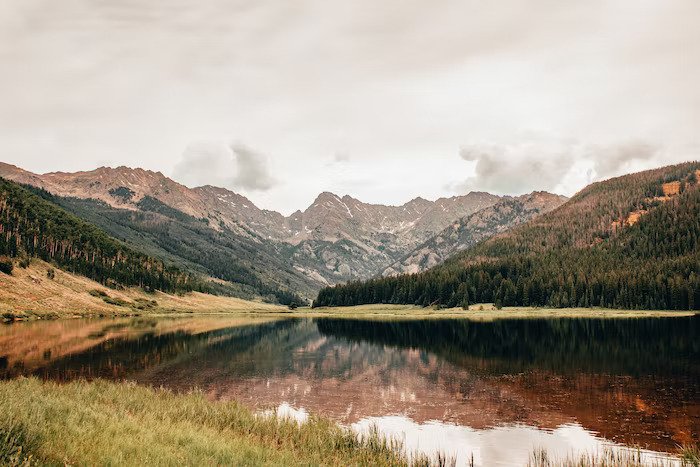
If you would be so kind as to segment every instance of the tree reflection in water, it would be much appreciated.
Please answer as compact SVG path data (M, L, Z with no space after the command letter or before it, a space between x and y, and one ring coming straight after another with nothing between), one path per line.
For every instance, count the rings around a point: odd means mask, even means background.
M185 392L197 386L213 399L236 399L256 407L267 408L285 403L350 424L372 417L399 415L421 424L432 420L482 430L508 426L526 426L542 430L556 430L563 426L577 426L616 442L640 445L667 451L682 443L697 441L700 425L700 317L679 318L589 319L536 319L477 322L465 320L433 320L389 321L341 319L229 320L216 319L81 321L60 324L34 323L30 326L7 326L0 329L0 376L7 378L28 374L58 380L95 377L132 380Z

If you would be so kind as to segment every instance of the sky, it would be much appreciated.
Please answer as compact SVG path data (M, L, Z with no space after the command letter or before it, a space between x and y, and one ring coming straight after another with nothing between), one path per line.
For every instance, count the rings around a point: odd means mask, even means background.
M514 195L542 189L570 196L589 182L636 170L700 158L700 0L589 0L582 2L555 0L291 0L3 0L0 4L0 159L35 172L91 170L99 166L131 166L160 171L189 186L216 184L244 194L260 206L286 213L308 206L321 191L348 194L368 203L401 204L417 196L432 199L480 190Z

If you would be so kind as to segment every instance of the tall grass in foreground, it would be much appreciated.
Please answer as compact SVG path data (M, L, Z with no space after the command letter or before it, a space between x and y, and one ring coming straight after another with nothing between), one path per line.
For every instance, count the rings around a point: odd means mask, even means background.
M407 454L401 442L381 436L376 427L361 436L328 420L313 417L302 425L293 420L259 415L235 402L209 402L200 391L179 396L167 390L147 388L128 383L117 383L98 380L92 382L78 381L61 385L32 378L0 382L0 465L22 466L39 465L295 465L450 466L455 466L455 459L442 455ZM545 450L535 450L531 456L528 467L635 467L649 464L640 451L614 450L562 459L552 457ZM700 467L700 451L696 446L680 450L678 461L660 460L651 462L656 467L665 467L673 465Z
M700 445L697 444L695 445L684 446L679 449L679 454L682 461L687 465L694 467L700 467Z
M661 459L653 458L639 450L629 449L605 449L601 452L589 453L584 453L577 456L573 455L563 458L552 457L546 450L538 449L531 454L527 467L696 467L700 466L700 452L697 447L684 447L679 450L679 457L674 459Z
M81 381L64 384L22 378L0 383L0 465L66 464L159 465L208 465L215 464L238 465L375 465L379 466L436 465L452 465L451 461L443 457L412 456L410 461L399 442L381 437L376 430L360 436L328 420L313 418L302 424L290 420L257 415L235 402L209 402L201 392L178 396L169 391L103 381L85 382Z

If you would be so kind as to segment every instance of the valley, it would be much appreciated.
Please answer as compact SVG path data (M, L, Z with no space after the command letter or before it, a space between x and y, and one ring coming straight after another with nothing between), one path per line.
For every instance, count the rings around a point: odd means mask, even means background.
M0 7L0 467L82 466L499 467L700 467L700 26L700 0L489 1L185 0L3 0Z
M37 188L39 195L133 247L179 268L224 281L221 292L249 299L256 297L286 303L313 299L320 288L352 280L368 279L389 271L422 270L442 260L451 253L560 205L566 198L541 192L514 198L475 192L432 201L416 198L400 206L372 205L347 196L340 197L330 192L321 193L309 207L286 216L276 212L260 209L249 199L223 188L204 186L190 189L156 172L139 169L103 167L90 172L34 174L8 164L0 163L0 177ZM447 242L445 230L457 231Z
M420 274L389 277L326 288L319 293L315 306L342 306L375 303L415 304L448 307L462 306L466 308L471 303L493 302L498 306L586 307L695 310L700 309L700 186L697 161L612 178L589 185L557 209L496 235L453 255L444 262Z
M0 422L0 460L53 462L60 458L78 463L109 459L129 464L155 461L155 457L196 462L309 463L412 465L493 464L504 458L522 463L538 456L573 456L578 465L598 465L589 458L601 449L622 463L659 459L691 466L697 458L697 349L698 315L699 163L687 163L615 178L588 186L570 199L540 191L516 197L474 193L430 202L419 198L400 206L371 205L324 191L307 209L288 216L258 209L247 198L215 187L186 188L157 173L127 168L101 169L88 173L34 175L5 165L0 184L0 319L0 395L10 421ZM20 393L34 396L30 404L7 403ZM89 445L73 431L77 426L89 433ZM146 404L138 419L119 420ZM133 448L153 434L148 450ZM64 418L82 417L63 431ZM642 443L646 448L631 455L629 447ZM61 421L36 422L55 413ZM104 432L116 433L120 441L115 445ZM93 418L95 410L118 414ZM394 433L403 437L400 445L390 440Z

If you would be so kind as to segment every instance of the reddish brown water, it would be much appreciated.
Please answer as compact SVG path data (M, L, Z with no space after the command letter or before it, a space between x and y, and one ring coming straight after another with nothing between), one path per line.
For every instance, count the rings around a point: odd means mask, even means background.
M293 414L319 414L360 430L374 423L384 431L404 438L410 447L451 451L463 460L473 452L477 465L517 465L537 446L565 454L574 449L597 449L607 442L669 452L681 444L699 442L700 426L700 317L687 318L506 320L493 322L445 321L279 320L240 318L136 319L20 323L0 327L0 378L31 375L60 380L97 377L129 380L184 392L198 386L212 399L236 399L258 409L280 408Z

